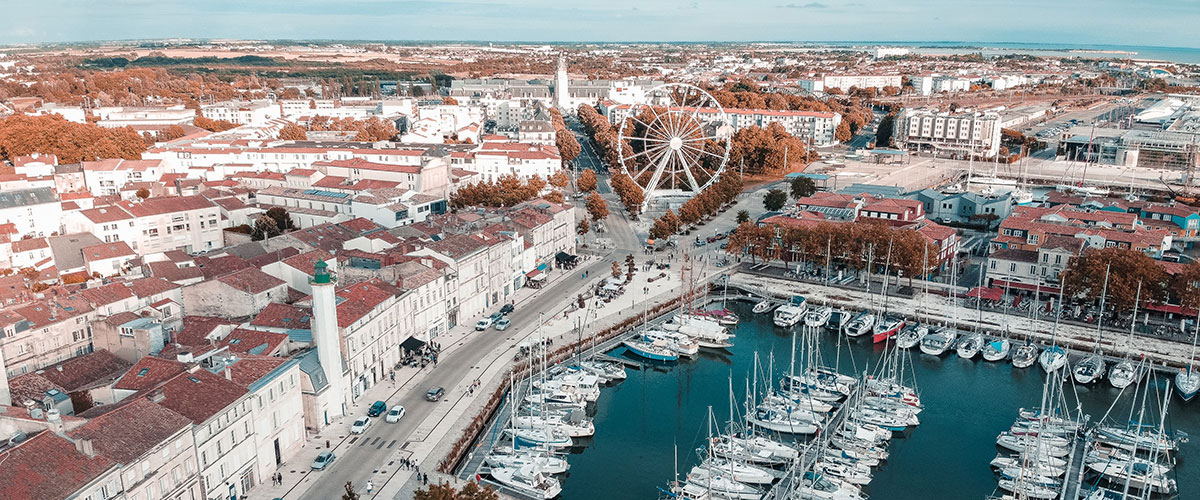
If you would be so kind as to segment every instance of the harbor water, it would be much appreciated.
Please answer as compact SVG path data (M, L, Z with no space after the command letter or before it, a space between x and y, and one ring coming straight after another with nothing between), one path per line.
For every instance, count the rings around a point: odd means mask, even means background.
M679 478L700 461L696 450L705 444L709 405L721 426L729 419L729 381L731 376L737 406L741 407L753 369L755 351L760 355L759 385L765 384L768 361L773 352L775 380L788 371L791 331L772 325L770 314L754 315L747 304L728 304L742 318L733 347L726 352L704 351L696 359L628 371L628 379L604 389L594 411L595 437L581 442L568 459L572 469L563 478L563 499L654 499L674 476L677 449ZM997 453L995 438L1012 424L1020 407L1038 407L1045 374L1038 365L1021 370L1008 363L961 359L951 351L939 359L912 349L909 365L925 407L920 425L892 439L889 459L874 471L874 480L863 489L873 500L982 499L996 491L996 477L988 465ZM1176 471L1180 498L1200 498L1200 435L1200 400L1187 404L1172 395L1167 418L1168 428L1185 430L1195 437L1180 449ZM1071 406L1078 403L1094 422L1102 417L1116 398L1120 400L1110 414L1110 421L1122 423L1129 421L1133 386L1122 393L1104 381L1090 387L1066 386ZM839 369L845 374L874 371L883 351L866 338L842 341ZM821 355L830 366L837 355L837 335L824 329L819 335ZM1147 401L1147 422L1157 399L1152 388ZM1159 394L1169 382L1158 376Z

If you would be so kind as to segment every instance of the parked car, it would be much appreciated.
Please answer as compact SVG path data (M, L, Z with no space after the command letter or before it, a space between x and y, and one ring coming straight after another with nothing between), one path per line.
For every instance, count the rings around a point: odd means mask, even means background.
M376 401L372 405L368 411L367 415L370 417L376 417L382 414L387 410L387 404L383 401Z
M371 423L371 418L367 417L360 417L355 420L350 430L351 434L363 434L369 427Z
M392 407L390 411L386 414L385 421L388 423L396 423L400 421L405 414L405 408L400 405Z
M503 305L499 311L502 314L506 315L512 313L515 309L513 304L512 303L508 303L508 304Z
M495 329L498 331L504 331L510 326L511 322L508 318L503 318L495 323Z
M475 331L484 331L492 325L493 321L491 318L481 318L475 326Z
M426 395L426 400L433 402L439 401L445 394L445 390L441 387L434 387L429 389Z
M493 324L503 318L505 314L502 312L495 312L497 313L494 313L489 317Z
M336 456L332 451L323 451L318 454L311 466L312 470L324 470L335 460Z

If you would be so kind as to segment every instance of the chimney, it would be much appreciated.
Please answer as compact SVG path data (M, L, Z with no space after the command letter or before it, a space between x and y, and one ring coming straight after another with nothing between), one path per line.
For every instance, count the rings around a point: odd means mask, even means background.
M90 458L96 456L93 442L91 438L80 438L75 440L75 446L78 451Z
M224 368L223 373L226 379L228 380L232 380L232 373L230 368L227 364Z
M161 389L157 389L148 394L148 399L152 402L156 403L160 403L165 400L165 392Z
M184 351L177 354L177 361L184 363L190 363L194 361L194 355L189 351Z

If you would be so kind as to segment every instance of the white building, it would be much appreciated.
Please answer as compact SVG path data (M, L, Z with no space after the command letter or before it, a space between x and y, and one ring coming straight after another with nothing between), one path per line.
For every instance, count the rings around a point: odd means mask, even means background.
M766 128L770 123L779 123L792 135L814 145L822 147L836 144L836 130L842 119L840 114L831 112L762 110L737 108L726 108L725 112L733 132L750 127ZM617 125L631 113L632 107L627 105L614 105L605 110L611 123ZM716 108L701 108L695 113L698 120L707 123L716 122L720 116ZM687 111L694 111L694 108L683 108Z
M96 125L108 128L158 126L181 125L192 123L196 115L195 110L186 108L182 104L172 106L148 107L99 107L93 113L101 118Z
M40 187L31 189L11 190L0 192L0 224L10 223L14 224L17 236L32 235L42 237L61 232L62 212L62 206L53 189L48 187Z
M85 183L90 192L96 196L102 196L119 194L122 187L131 182L158 182L166 171L161 160L153 159L136 160L114 159L107 159L95 161L85 161L81 163Z
M999 153L1001 133L999 114L992 112L969 112L952 113L922 108L905 108L895 117L894 140L897 147L913 151L928 152L940 155L961 157L969 154L977 156L992 157Z
M200 196L150 198L137 203L126 201L112 205L67 213L63 220L67 232L88 232L107 243L124 241L136 252L141 255L180 249L190 253L198 253L223 247L224 241L222 230L229 223L221 218L219 206Z
M262 100L256 101L229 101L201 106L201 113L204 117L214 120L222 120L237 124L243 124L262 125L273 119L281 117L280 107L278 103Z
M840 89L844 92L848 91L852 87L861 89L866 88L872 88L881 89L888 86L899 88L902 84L903 77L900 75L871 75L825 75L823 78L823 84L825 89L836 88Z

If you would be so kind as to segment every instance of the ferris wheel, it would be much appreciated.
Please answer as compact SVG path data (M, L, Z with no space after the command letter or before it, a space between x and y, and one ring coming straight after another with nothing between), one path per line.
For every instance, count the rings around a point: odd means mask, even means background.
M643 101L630 107L628 119L622 120L619 129L619 143L629 146L619 148L622 168L643 190L647 203L653 196L674 195L694 195L713 183L725 168L730 154L729 128L730 122L723 108L709 93L695 86L679 83L670 83L651 88Z

